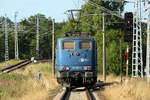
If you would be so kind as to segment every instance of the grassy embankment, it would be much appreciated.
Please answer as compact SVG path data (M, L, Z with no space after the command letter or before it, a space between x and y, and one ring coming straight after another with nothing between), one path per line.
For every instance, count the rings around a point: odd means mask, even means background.
M0 68L6 67L20 62L24 60L11 60L7 62L0 62Z
M150 100L150 83L148 83L147 84L146 79L129 79L131 78L125 79L125 77L122 84L120 84L120 77L108 76L107 78L107 82L110 83L117 83L119 84L110 85L105 87L104 90L103 90L99 93L100 97L103 97L103 95L105 99L108 100ZM101 77L100 79L102 79Z
M55 78L51 75L51 69L50 67L51 65L47 63L43 63L45 64L32 64L21 70L18 70L12 73L8 74L1 74L0 77L0 100L45 100L47 99L49 90L55 89L58 85ZM38 80L36 79L36 75L37 71L40 71L42 74L42 76L40 80Z

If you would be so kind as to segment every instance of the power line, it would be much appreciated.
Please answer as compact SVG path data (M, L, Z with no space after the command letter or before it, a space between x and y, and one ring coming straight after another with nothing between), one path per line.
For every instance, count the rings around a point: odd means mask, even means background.
M36 27L34 26L28 30L25 31L23 30L22 29L23 33L27 33Z
M97 29L99 28L95 26L85 22L82 22L82 24L87 25L95 29Z
M115 12L108 9L104 7L93 2L89 0L88 0L87 4L88 3L93 6L99 8L107 13L108 13L115 16L120 18L123 19L123 18L120 14L116 13ZM84 0L84 1L85 1L86 0Z
M79 9L80 8L81 2L83 0L72 0L72 1L75 6L75 8Z
M72 1L76 8L78 8L78 5L76 4L74 0L72 0Z

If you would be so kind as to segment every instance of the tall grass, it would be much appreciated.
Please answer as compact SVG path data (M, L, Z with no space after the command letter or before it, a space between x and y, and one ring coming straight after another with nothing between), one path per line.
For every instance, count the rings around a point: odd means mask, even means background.
M104 91L100 92L109 100L150 100L150 84L147 83L145 79L131 79L127 78L129 79L123 80L123 83L122 84L118 84L112 85L105 87ZM117 77L109 76L107 81L110 82L120 82L120 77Z
M49 94L48 94L50 90L55 89L58 85L54 76L51 74L52 70L51 64L46 63L42 64L44 63L41 63L37 64L32 64L27 67L26 68L23 72L20 72L26 76L29 76L30 78L27 82L28 90L26 91L29 91L20 98L22 100L46 100L46 98L47 98ZM41 73L41 79L39 80L36 79L36 75L39 70Z
M27 79L28 78L20 74L1 74L0 77L0 100L13 100L13 99L15 100L17 96L18 97L21 97L23 93L24 93L26 89L22 89L23 84L24 84Z
M54 76L53 77L51 73L52 71L51 65L47 63L43 64L39 63L41 64L32 64L28 66L25 67L24 70L18 70L12 73L8 74L1 74L0 77L0 100L46 100L49 94L48 94L50 90L55 89L58 85ZM36 75L38 71L40 71L42 75L41 79L39 80L36 79Z

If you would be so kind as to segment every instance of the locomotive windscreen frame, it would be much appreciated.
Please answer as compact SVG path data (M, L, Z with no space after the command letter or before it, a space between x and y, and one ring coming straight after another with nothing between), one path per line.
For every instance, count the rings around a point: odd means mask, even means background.
M74 42L72 41L64 41L63 44L63 49L66 50L73 50L74 48Z
M81 41L83 42L79 42L79 49L86 50L92 49L91 48L91 42L89 41Z

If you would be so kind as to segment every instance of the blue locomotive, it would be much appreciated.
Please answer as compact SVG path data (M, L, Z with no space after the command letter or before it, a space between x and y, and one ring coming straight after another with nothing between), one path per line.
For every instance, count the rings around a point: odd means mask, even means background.
M84 33L80 32L75 32L75 35L71 35L71 36L66 35L66 36L57 40L56 58L57 74L57 82L62 85L66 87L72 87L89 86L89 85L91 86L95 84L97 80L97 57L96 42L94 38L91 38L86 35L81 36Z

